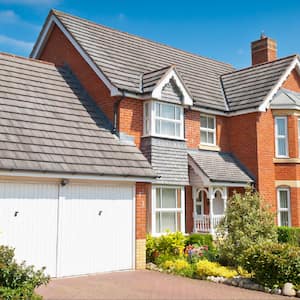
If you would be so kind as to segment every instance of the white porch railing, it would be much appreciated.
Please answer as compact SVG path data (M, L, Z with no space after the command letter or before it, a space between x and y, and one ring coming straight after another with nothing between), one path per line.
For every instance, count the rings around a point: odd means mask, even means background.
M213 233L220 222L224 217L224 215L213 215L212 218L212 223L211 225L210 216L208 215L199 215L201 216L196 216L194 220L194 232L208 232Z

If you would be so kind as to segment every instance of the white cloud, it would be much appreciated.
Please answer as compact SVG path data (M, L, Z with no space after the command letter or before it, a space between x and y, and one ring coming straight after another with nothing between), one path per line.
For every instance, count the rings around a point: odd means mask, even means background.
M0 22L3 23L15 23L19 21L20 19L18 15L12 10L2 10L4 11L0 11Z
M5 4L12 4L29 5L34 5L51 6L56 4L61 0L0 0L0 3Z
M21 50L25 52L30 52L32 49L34 44L33 42L29 42L12 38L4 35L0 35L0 44L11 47L14 50Z

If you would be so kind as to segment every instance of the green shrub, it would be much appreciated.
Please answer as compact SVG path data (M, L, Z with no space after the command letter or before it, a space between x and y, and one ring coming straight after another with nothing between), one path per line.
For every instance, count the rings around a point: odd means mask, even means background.
M188 236L186 240L186 246L189 245L206 246L208 246L209 251L210 250L214 249L213 240L213 238L211 234L201 234L193 233Z
M193 265L188 263L184 258L178 258L180 259L170 260L166 260L161 266L163 269L168 271L171 273L179 275L186 277L192 278L194 274L194 267Z
M300 285L300 248L286 244L281 244L269 242L265 242L251 247L245 251L244 261L242 263L244 268L249 272L254 273L254 279L259 283L272 288L274 286L281 286L288 281L296 285Z
M244 252L249 248L263 241L268 241L277 242L277 234L276 227L274 223L274 215L264 203L259 194L250 188L247 188L244 194L236 193L228 200L225 217L221 222L217 229L217 242L219 247L220 261L224 264L231 265L237 267L244 258Z
M158 237L152 237L151 235L147 235L146 246L146 253L147 261L155 262L158 257L162 255L165 256L173 256L177 257L182 256L185 246L185 241L186 239L184 235L180 232L171 233L167 232L167 233L162 235Z
M226 278L230 278L235 276L238 275L236 271L227 267L222 266L219 264L215 262L211 262L207 260L202 260L197 263L196 264L196 269L195 271L197 276L201 278L204 278L208 276L221 276Z
M26 266L24 262L20 264L17 263L14 258L14 249L4 246L0 246L0 299L7 300L32 300L43 299L34 293L35 288L48 283L50 278L44 274L44 269L38 270L36 271L33 266Z
M278 242L281 243L287 243L291 245L298 246L300 247L300 228L296 227L291 227L281 226L277 228L278 238Z

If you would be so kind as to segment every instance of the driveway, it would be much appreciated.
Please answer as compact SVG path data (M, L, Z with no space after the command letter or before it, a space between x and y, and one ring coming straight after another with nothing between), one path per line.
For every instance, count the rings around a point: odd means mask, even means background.
M258 292L210 282L206 281L196 280L145 270L146 271L138 271L118 272L72 278L56 279L52 280L49 285L38 289L38 293L44 296L44 300L67 300L71 299L76 300L121 299L135 300L147 299L151 300L158 299L165 300L169 299L176 300L198 299L213 300L224 299L233 300L240 300L244 299L255 300L273 299L274 300L287 299L287 297L271 295L266 293Z

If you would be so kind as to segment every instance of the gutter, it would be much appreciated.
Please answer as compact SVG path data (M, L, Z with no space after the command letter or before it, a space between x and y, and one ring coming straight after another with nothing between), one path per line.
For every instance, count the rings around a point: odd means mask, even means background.
M115 100L114 107L114 111L113 122L113 126L112 131L111 129L112 134L118 135L119 134L117 129L119 124L118 123L118 116L119 118L118 114L121 101L125 99L125 96L123 91L122 90L122 95L116 102Z

